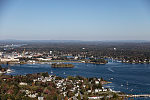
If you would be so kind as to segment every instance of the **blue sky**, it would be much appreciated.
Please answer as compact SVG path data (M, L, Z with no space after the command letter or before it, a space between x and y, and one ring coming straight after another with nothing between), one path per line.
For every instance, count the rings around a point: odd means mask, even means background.
M147 0L1 0L0 3L0 39L8 39L29 40L150 40L150 2Z

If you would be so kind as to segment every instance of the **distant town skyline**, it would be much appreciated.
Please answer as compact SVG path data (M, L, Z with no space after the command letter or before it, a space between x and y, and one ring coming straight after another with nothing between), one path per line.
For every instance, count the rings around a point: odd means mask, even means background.
M88 40L92 41L99 40L97 41L104 40L150 40L150 1L146 0L43 0L0 0L0 40L8 39L25 40L82 40L86 41Z

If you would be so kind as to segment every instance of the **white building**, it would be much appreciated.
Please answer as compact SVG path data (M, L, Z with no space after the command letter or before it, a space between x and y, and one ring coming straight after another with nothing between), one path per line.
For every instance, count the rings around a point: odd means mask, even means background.
M19 85L26 85L28 84L24 82L20 82Z
M3 62L10 62L8 61L18 62L19 60L20 59L9 58L11 59L5 58L1 58L0 61Z
M44 100L44 97L38 97L38 100Z

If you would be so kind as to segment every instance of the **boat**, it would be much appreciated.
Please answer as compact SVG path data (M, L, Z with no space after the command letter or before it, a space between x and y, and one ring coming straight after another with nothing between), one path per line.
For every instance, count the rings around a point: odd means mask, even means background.
M51 74L53 74L53 71L51 69Z
M129 85L128 82L127 80L127 85Z
M11 73L13 71L11 69L7 69L6 73Z

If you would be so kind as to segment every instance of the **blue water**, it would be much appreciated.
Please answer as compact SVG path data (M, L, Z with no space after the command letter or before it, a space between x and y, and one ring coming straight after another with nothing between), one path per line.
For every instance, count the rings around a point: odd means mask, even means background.
M8 75L21 75L31 73L45 72L49 72L50 75L52 71L54 75L63 76L61 77L66 77L69 75L74 76L78 75L86 77L98 77L98 78L102 77L106 80L111 81L112 83L107 85L107 87L112 88L112 89L117 91L121 91L125 93L134 94L150 94L150 64L126 64L114 62L109 62L108 64L104 65L87 64L81 63L72 63L76 66L73 68L51 68L50 64L32 64L16 65L12 65L10 68L15 72L13 72ZM7 65L2 65L5 66Z

